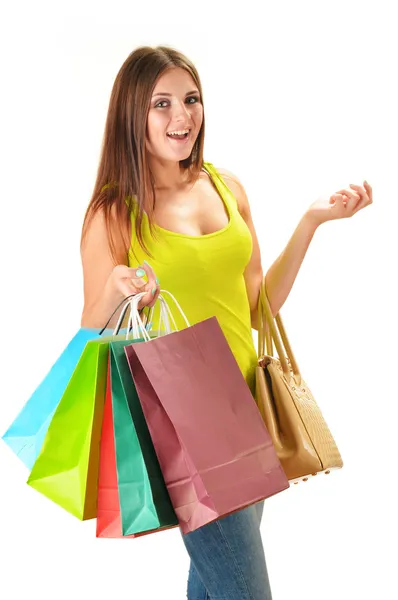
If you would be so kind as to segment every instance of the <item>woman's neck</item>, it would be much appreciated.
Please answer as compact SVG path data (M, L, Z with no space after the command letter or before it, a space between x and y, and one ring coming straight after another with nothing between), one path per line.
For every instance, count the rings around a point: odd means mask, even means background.
M164 162L152 160L150 164L151 171L155 182L155 190L160 192L177 191L184 189L188 184L192 183L190 177L190 173L188 169L184 169L180 167L180 163Z

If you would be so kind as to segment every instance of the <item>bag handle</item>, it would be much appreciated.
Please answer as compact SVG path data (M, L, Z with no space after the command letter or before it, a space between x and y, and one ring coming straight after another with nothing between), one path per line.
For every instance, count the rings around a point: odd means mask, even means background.
M159 335L166 335L171 333L177 329L173 316L167 303L161 294L159 294L158 299L160 309L159 322ZM147 323L152 323L156 303L148 311L147 319ZM171 326L170 319L172 320L174 326L173 330ZM163 325L165 333L162 333L162 329Z
M152 338L148 335L146 327L143 322L140 314L137 308L139 302L146 293L139 293L131 302L131 307L129 321L129 328L132 328L134 338L143 337L146 341L150 341ZM157 301L160 307L159 330L159 335L163 335L161 334L163 324L165 328L165 336L173 331L170 322L170 316L176 329L176 325L172 315L168 306L161 294L159 294ZM148 323L152 322L154 309L157 303L150 309L148 316Z
M119 332L128 307L130 305L130 301L134 295L131 295L126 297L120 302L112 313L107 322L103 327L99 333L99 335L102 335L108 326L113 317L122 305L123 308L120 316L113 332L113 335L117 335Z
M146 296L146 292L142 292L134 295L130 301L124 306L116 328L117 328L123 320L126 312L130 306L130 311L127 332L132 330L133 339L143 338L146 342L152 339L149 335L138 311L138 305L142 297ZM172 298L188 327L190 326L187 318L181 307L173 295L166 290L162 290L157 299L160 305L160 314L159 327L165 326L165 335L178 330L174 317L168 304L162 294L167 294ZM154 307L151 307L148 317L149 322L152 319ZM172 330L171 321L173 325ZM127 337L128 340L128 332Z
M151 339L141 318L140 313L138 310L138 305L140 301L148 292L142 292L136 294L130 302L130 311L128 325L128 333L131 329L134 340L135 339L143 338L145 341L149 341Z
M167 311L173 323L175 330L178 331L178 329L174 319L173 315L169 306L167 302L163 297L163 294L166 294L171 297L171 298L174 302L178 310L185 322L188 328L189 326L190 328L190 324L185 314L180 305L172 293L166 290L160 290L160 295L162 296L162 300L164 304L164 307Z
M262 304L261 291L260 289L258 304L258 357L264 356L266 351L269 356L273 356L273 344L269 326L266 320L264 320L264 309Z
M301 385L301 375L284 327L281 316L278 312L274 320L266 291L265 279L264 277L260 290L258 308L259 359L265 354L265 349L264 345L266 341L267 355L273 356L273 341L275 344L276 349L285 377L289 382L291 376L286 357L288 357L297 385Z

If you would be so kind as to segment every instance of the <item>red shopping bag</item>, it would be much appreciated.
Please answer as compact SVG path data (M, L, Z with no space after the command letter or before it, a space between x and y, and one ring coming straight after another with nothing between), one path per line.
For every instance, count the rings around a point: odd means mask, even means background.
M221 517L278 493L290 486L269 435L250 391L217 320L213 317L190 327L143 343L125 346L125 351L170 497L183 533L187 533Z
M96 535L97 537L114 538L122 537L121 519L117 478L115 446L113 426L112 405L110 371L110 359L108 365L108 374L104 412L101 436L98 489Z

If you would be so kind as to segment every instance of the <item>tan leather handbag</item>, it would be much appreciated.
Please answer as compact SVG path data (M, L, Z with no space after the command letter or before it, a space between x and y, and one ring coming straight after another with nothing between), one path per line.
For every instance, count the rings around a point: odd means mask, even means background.
M343 464L339 451L321 412L299 370L284 328L280 314L273 317L263 281L259 301L259 361L256 370L256 401L287 477L291 483L297 483L321 472L328 474L332 469L341 468ZM278 357L273 355L273 341L275 345Z

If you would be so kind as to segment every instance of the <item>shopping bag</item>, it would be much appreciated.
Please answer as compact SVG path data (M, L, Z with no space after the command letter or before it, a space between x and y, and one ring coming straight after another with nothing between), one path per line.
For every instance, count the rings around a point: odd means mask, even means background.
M118 538L123 537L122 532L117 478L113 420L110 371L110 361L108 361L108 375L101 436L99 466L98 489L96 536L100 538Z
M178 521L169 496L135 387L132 379L124 349L131 341L124 340L110 343L112 398L118 482L123 534L128 535L178 525ZM138 345L142 340L132 342Z
M64 392L81 355L88 341L99 338L100 329L91 329L81 328L72 339L19 413L2 438L11 449L29 469L31 469L39 453L55 410ZM104 335L110 335L111 331L107 330Z
M129 306L129 296L118 305L103 328L99 329L81 328L71 340L21 410L14 421L2 437L5 442L30 470L38 456L46 435L50 422L86 345L88 341L97 339L102 336L107 336L122 332L121 323ZM114 330L106 329L116 311L124 304L118 324Z
M87 343L49 425L42 447L27 482L31 486L81 520L91 519L96 516L97 503L100 438L106 389L107 369L110 341L126 340L126 335L118 334L131 303L138 317L137 305L142 294L136 302L137 295L131 296L132 300L124 299L114 312L124 303L113 336L100 337ZM127 330L129 336L134 320L130 314ZM141 323L146 338L150 337Z
M126 530L130 529L133 533L123 536L118 483L113 412L112 406L111 363L109 360L107 388L101 438L98 489L97 524L96 535L101 538L132 538L137 537L176 526L178 522L172 508L164 482L163 481L164 492L171 510L170 526L160 526L160 521L156 514L150 514L145 523L140 523L140 514L148 511L153 504L152 493L150 489L147 497L142 498L139 493L134 493L130 499L128 493L122 494L124 505L124 521L127 522ZM113 385L116 389L115 396L120 395L115 404L121 403L121 410L116 409L117 419L125 419L127 426L120 423L117 427L119 434L124 430L128 436L129 424L131 417L123 393L119 394L121 383L117 378L115 360L113 360L114 375L112 379ZM123 473L123 462L129 461L129 455L122 456L122 447L119 447L119 461L122 474L121 480L128 480L128 469ZM148 488L145 481L149 477L143 472L142 481L137 481L141 489ZM124 361L128 376L129 372L125 355L122 346L119 359ZM134 426L130 427L130 433L132 437L136 437ZM139 469L139 473L143 471L144 465L143 460ZM130 375L128 387L134 386ZM133 480L139 479L138 475L133 473ZM127 487L131 488L131 482L127 481ZM126 404L127 412L122 410ZM156 529L150 529L154 523Z
M278 493L289 487L289 483L279 461L270 437L249 389L216 318L216 316L192 326L141 344L126 345L125 351L167 487L183 533L188 533L214 520Z
M87 343L63 395L55 411L38 457L34 464L27 483L41 493L81 520L90 519L96 517L98 471L100 438L106 387L107 364L111 337L92 340Z

